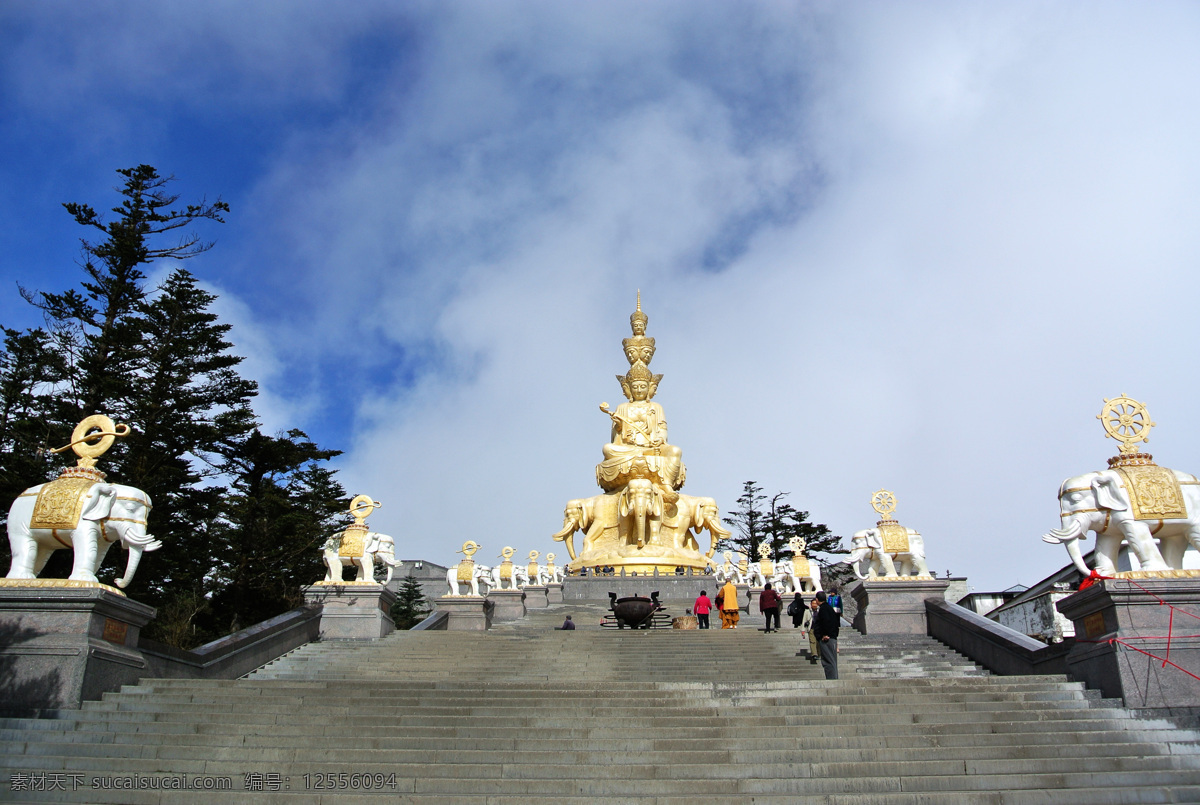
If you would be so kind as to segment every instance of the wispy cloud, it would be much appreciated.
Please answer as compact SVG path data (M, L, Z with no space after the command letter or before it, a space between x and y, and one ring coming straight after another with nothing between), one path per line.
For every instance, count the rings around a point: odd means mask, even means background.
M691 493L715 496L729 510L746 478L793 493L792 502L844 535L874 522L868 497L881 486L897 492L900 520L924 532L933 567L969 574L979 589L1033 581L1066 561L1038 537L1055 523L1054 493L1061 478L1101 466L1113 449L1094 418L1103 398L1123 392L1145 399L1161 428L1152 441L1158 460L1186 470L1200 465L1200 439L1186 354L1197 257L1198 14L1191 5L981 5L560 4L366 5L335 13L292 3L149 12L143 21L118 20L111 6L71 12L72 42L86 24L143 49L43 50L54 20L31 12L7 12L22 34L4 66L4 87L49 110L104 87L98 65L131 97L190 104L214 86L241 126L302 110L277 144L255 155L233 274L216 277L239 329L246 323L270 390L292 385L312 391L279 407L320 433L348 433L342 472L351 487L388 503L372 523L396 535L400 552L446 562L462 540L548 551L566 499L588 495L608 427L596 403L615 399L634 291L642 289L673 442L683 447ZM143 76L148 63L171 77L160 85Z

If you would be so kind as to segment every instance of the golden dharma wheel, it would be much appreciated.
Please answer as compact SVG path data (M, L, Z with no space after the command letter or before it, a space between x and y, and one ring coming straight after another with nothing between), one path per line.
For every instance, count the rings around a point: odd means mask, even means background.
M1104 400L1105 404L1097 418L1101 420L1107 438L1114 438L1121 443L1120 452L1125 453L1137 453L1136 443L1148 441L1149 430L1157 424L1151 421L1146 407L1140 402L1123 394L1118 397Z
M878 490L872 497L872 506L880 515L886 519L895 511L896 505L896 499L894 494L888 490Z

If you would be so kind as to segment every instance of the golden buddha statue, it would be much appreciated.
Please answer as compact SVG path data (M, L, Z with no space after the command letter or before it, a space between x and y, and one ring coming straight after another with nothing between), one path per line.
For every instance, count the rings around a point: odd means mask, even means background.
M655 352L655 340L645 335L648 318L641 309L639 292L637 307L630 319L633 335L621 343L631 367L625 375L616 375L627 401L611 411L607 402L599 406L612 420L610 441L602 447L603 459L596 467L596 479L604 494L567 503L563 528L552 538L565 542L572 559L568 569L608 565L638 572L674 572L676 567L704 568L716 542L730 533L721 526L715 500L679 494L687 476L680 448L668 443L667 424L663 406L652 400L663 375L654 375L647 366ZM701 553L696 538L704 529L711 533L708 553ZM582 552L576 553L572 537L577 529L585 532Z

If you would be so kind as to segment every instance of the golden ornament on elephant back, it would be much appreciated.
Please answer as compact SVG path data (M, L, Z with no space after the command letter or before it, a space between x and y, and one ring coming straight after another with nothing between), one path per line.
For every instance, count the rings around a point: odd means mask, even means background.
M1138 453L1137 442L1148 442L1149 430L1157 424L1151 421L1146 407L1140 402L1123 394L1118 397L1104 400L1102 411L1097 417L1102 423L1108 438L1114 438L1122 443L1119 449L1122 454Z

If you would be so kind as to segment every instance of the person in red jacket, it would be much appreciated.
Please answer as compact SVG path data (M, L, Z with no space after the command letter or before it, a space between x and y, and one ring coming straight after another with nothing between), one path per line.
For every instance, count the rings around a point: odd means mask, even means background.
M773 588L771 583L767 582L760 596L759 603L761 612L766 616L766 632L778 631L780 627L780 614L781 598ZM774 622L774 628L771 627Z
M709 629L709 614L712 608L712 603L706 594L706 590L702 590L699 596L695 601L693 609L698 620L698 628L703 629Z

